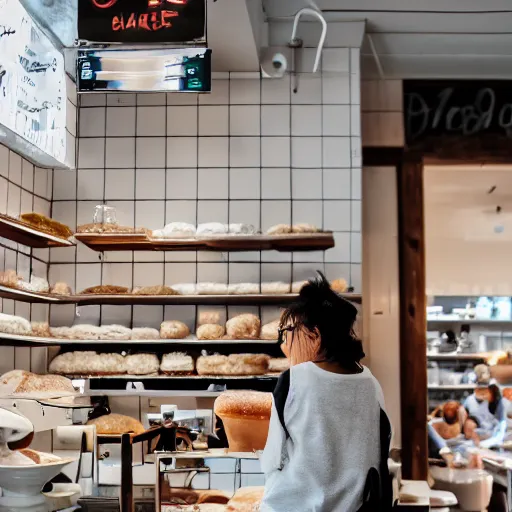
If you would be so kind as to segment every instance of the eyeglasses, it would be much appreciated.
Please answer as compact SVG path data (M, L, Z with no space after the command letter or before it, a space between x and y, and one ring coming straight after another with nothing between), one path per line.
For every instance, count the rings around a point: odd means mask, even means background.
M293 332L295 328L295 326L286 326L288 327L279 328L278 331L278 344L281 345L285 342L285 338L284 336L285 332Z

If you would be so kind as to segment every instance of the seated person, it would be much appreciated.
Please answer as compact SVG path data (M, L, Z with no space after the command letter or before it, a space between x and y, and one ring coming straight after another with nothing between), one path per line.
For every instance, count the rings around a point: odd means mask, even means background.
M464 432L466 436L472 436L477 437L480 441L479 445L483 448L492 448L500 445L503 443L507 427L505 402L497 385L493 384L488 385L480 381L474 393L465 400L464 405L469 417L464 426Z

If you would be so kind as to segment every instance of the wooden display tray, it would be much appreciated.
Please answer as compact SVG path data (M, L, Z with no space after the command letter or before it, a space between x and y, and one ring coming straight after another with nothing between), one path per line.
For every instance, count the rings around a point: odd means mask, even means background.
M165 427L160 426L156 426L151 428L140 434L129 433L127 434L97 434L97 443L101 445L102 444L121 444L123 436L127 441L129 437L130 444L134 444L151 440L161 434Z
M69 240L62 238L40 231L21 221L10 217L4 214L0 214L0 236L5 238L32 248L67 247L76 245Z
M185 339L163 339L141 340L86 340L50 338L0 333L0 346L32 347L43 346L82 346L89 345L93 346L98 345L117 345L124 346L131 345L144 346L148 345L155 346L181 345L194 346L200 348L205 345L215 345L219 346L230 345L276 345L278 340L198 340L195 336L191 336Z
M260 294L238 295L145 295L123 294L95 294L73 295L68 296L46 293L36 293L0 285L0 297L30 303L73 304L78 306L95 305L286 305L298 298L298 294L293 293L287 294ZM362 298L361 294L347 293L341 295L348 300L357 303L361 303Z
M161 239L149 238L146 234L86 233L76 233L75 238L93 250L101 252L108 251L142 250L171 251L206 251L229 252L268 250L287 251L311 251L326 250L335 246L333 232L321 232L323 233L278 235L273 236L265 235L237 235L182 239Z

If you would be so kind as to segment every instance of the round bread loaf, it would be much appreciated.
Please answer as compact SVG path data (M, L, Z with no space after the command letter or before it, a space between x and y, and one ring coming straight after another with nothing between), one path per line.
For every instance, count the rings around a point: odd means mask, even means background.
M158 357L154 354L149 354L134 354L126 356L125 359L126 373L129 375L145 375L158 374L159 370L160 364Z
M50 292L54 294L61 295L71 295L72 291L70 287L67 283L63 282L57 282L51 287Z
M258 317L252 314L241 314L229 320L226 324L226 330L227 334L230 339L259 339L261 323Z
M144 432L145 430L142 424L137 420L128 416L113 413L87 421L87 425L96 425L97 434L115 434L132 433L136 435Z
M266 340L278 340L279 332L278 334L280 324L280 320L276 320L264 325L261 330L261 339Z
M225 332L225 328L223 326L216 324L205 324L199 326L196 331L197 338L200 340L215 340L220 339L224 336Z
M278 235L287 234L291 233L292 229L293 228L289 225L285 224L278 224L271 227L267 230L267 234L270 235Z
M180 321L165 321L161 324L160 335L161 339L182 339L187 338L190 334L190 330L187 325Z

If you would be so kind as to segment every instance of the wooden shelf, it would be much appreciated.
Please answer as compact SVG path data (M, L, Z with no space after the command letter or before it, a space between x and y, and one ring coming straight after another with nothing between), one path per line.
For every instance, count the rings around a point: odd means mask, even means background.
M477 388L476 384L460 384L458 385L428 385L428 390L431 391L471 391Z
M66 247L70 247L75 245L72 241L58 237L52 235L38 230L23 222L0 213L0 232L1 236L8 239L33 248Z
M129 250L166 251L205 251L228 252L275 250L280 251L316 251L329 249L335 246L333 232L322 232L324 233L279 235L272 236L264 235L238 235L183 239L150 239L146 234L116 234L76 233L75 238L93 250L101 252L106 251L125 251Z
M45 293L37 293L4 286L0 286L0 297L29 303L74 304L78 306L95 305L286 305L297 299L298 294L261 294L239 295L142 295L124 294L114 295L110 294L104 295L95 294L85 295L72 295L68 296ZM341 295L348 300L360 304L362 300L361 294L346 293Z
M239 345L245 347L253 345L277 345L277 340L199 340L194 336L184 339L164 339L142 340L84 340L36 337L32 336L0 333L0 346L34 347L41 346L95 346L99 345L120 346L146 346L165 347L173 345L202 348L201 347L214 345L218 347Z

